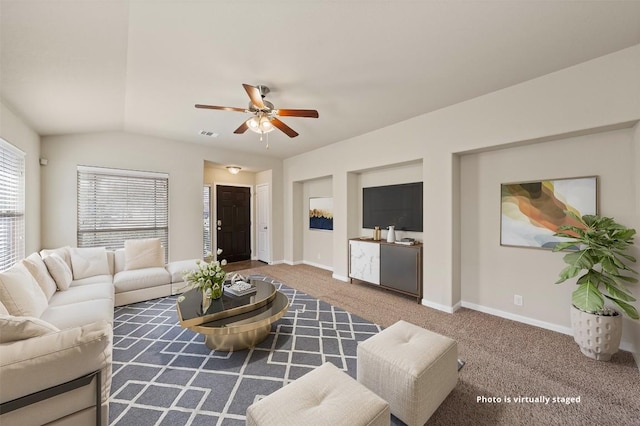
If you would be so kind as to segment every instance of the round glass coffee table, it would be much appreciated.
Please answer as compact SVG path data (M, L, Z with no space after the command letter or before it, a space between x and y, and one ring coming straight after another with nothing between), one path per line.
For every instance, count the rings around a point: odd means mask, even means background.
M252 293L236 296L225 289L222 298L213 301L205 313L202 309L202 294L200 290L194 289L185 292L176 303L179 322L182 327L204 335L206 346L212 350L229 351L234 351L253 347L267 337L271 329L272 324L286 314L289 306L289 300L286 295L276 290L273 284L263 279L250 278L249 283L256 288Z

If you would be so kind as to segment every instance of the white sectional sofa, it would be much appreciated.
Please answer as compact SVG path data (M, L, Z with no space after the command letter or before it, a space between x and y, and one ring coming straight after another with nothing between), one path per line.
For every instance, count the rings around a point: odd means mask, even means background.
M185 270L197 268L195 259L164 264L164 252L158 239L126 241L125 248L112 251L101 248L74 248L66 247L33 253L0 275L0 424L22 425L61 424L108 424L108 401L111 378L112 334L114 307L168 295L183 285L182 276Z

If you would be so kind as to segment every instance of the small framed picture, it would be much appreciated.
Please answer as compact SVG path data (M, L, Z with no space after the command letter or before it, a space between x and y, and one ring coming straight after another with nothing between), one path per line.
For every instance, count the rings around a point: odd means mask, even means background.
M333 230L333 198L329 197L315 197L309 199L309 229L314 230Z

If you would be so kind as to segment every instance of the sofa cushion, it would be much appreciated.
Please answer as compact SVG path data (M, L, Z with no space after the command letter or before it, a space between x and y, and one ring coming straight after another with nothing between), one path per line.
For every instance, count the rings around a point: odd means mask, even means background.
M49 300L49 309L54 306L70 305L81 302L99 299L104 299L113 300L114 296L114 286L109 282L100 283L72 286L66 291L62 292L58 292Z
M10 315L4 304L0 301L0 315Z
M63 291L68 289L73 278L71 270L59 254L53 253L43 258L43 259L51 276L53 277L59 290Z
M0 386L0 401L9 401L74 379L97 370L102 370L102 402L106 401L111 383L112 339L112 326L106 322L100 321L46 335L14 342L3 345L0 360L0 368L3 386ZM43 424L49 420L34 412L30 417L19 422L6 424Z
M69 287L88 285L102 283L106 283L113 284L113 276L109 274L110 275L98 275L77 280L74 279Z
M103 247L96 247L94 248L73 248L69 249L72 267L73 279L77 280L98 275L106 275L110 273L106 249Z
M193 270L197 270L199 268L197 262L196 264L197 259L193 259L189 260L186 260L170 262L166 266L167 271L171 274L171 283L177 283L185 281L183 278L184 274Z
M155 268L147 268L143 269L118 272L114 277L113 281L116 293L119 293L167 284L171 284L171 277L168 271L162 267L157 267Z
M85 325L97 321L103 320L113 324L114 304L113 300L107 299L97 299L78 302L71 304L65 304L58 306L51 306L44 312L40 318L52 324L62 330Z
M0 343L5 343L22 340L47 334L59 331L58 328L38 318L27 316L0 316L0 330L3 330L0 334Z
M148 239L125 240L125 270L133 270L154 267L163 267L164 263L162 246L159 238L152 238Z
M54 249L44 249L40 251L40 254L43 259L48 256L55 253L61 257L65 262L70 269L72 268L70 256L70 247L68 246L58 248Z
M33 276L40 287L43 291L47 299L49 300L53 294L58 290L55 281L51 276L43 260L38 253L34 252L22 261L25 266Z
M0 298L10 315L40 317L47 307L48 303L46 296L31 274L24 265L23 263L18 263L9 269L0 273Z

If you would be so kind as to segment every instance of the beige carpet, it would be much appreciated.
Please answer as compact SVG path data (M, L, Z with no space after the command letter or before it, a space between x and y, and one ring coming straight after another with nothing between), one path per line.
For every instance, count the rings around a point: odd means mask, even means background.
M457 386L430 419L429 425L640 425L640 372L629 352L619 352L608 362L594 361L581 354L572 337L463 308L454 314L448 314L419 305L414 299L386 291L368 284L350 284L332 279L331 272L308 266L268 265L241 272L267 275L304 292L385 327L403 319L458 341L459 357L467 363L460 373ZM579 398L579 402L536 402L536 396L539 401L543 398ZM517 403L517 397L530 398Z

